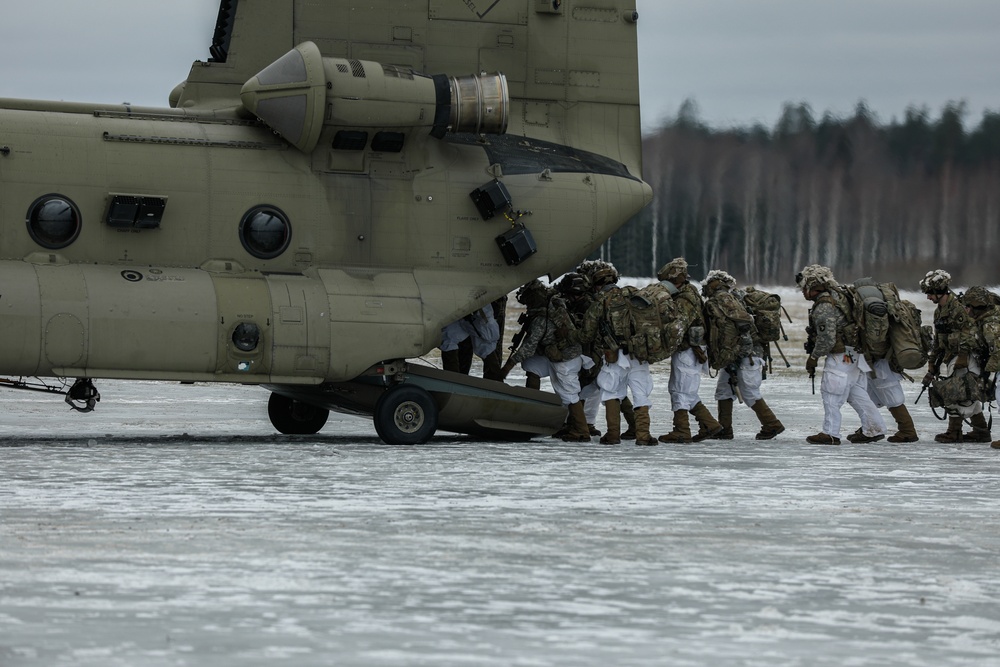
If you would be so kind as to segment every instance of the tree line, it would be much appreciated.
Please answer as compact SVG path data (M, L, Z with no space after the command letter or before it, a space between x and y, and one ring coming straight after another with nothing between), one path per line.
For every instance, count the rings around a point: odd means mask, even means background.
M997 253L1000 236L1000 112L987 111L976 126L965 129L966 103L947 103L935 119L926 108L908 108L903 119L882 125L862 102L851 117L841 118L828 113L817 121L808 104L786 104L775 127L712 129L698 119L697 105L689 99L657 132L643 138L644 180L653 187L654 202L605 243L596 256L612 261L624 275L649 276L672 257L685 256L696 279L714 268L725 269L743 282L770 285L792 285L795 273L811 262L828 265L843 282L867 275L913 290L926 271L936 267L949 271L957 284L1000 284L1000 264Z

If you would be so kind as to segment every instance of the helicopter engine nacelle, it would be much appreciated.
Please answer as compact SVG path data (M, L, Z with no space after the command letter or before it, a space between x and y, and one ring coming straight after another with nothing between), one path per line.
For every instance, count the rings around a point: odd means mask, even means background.
M317 144L324 126L355 128L427 128L430 135L439 138L450 132L486 134L504 134L508 126L510 99L506 78L500 73L453 77L415 73L411 69L369 61L338 58L324 58L315 43L306 41L263 70L244 85L241 95L244 106L280 135L304 152L311 152Z

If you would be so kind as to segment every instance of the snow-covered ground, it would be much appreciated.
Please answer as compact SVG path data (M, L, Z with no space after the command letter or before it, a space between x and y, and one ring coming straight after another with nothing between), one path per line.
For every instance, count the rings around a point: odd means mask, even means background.
M443 433L423 447L383 446L366 420L336 414L317 437L279 437L266 420L266 391L255 387L99 382L103 400L92 415L72 414L59 398L0 389L0 666L527 665L1000 666L1000 580L995 571L1000 545L1000 451L983 444L936 445L932 436L943 429L925 403L913 406L920 385L907 385L908 401L922 439L916 444L811 446L803 438L819 429L821 406L803 372L802 332L807 305L793 289L783 291L794 322L784 350L793 368L778 368L764 385L766 397L788 430L774 441L755 442L756 422L748 408L737 406L735 441L647 448L568 444L546 438L520 444L479 442ZM664 364L656 372L653 434L670 430ZM857 427L857 416L845 407L844 435ZM705 379L701 394L711 409L714 381Z

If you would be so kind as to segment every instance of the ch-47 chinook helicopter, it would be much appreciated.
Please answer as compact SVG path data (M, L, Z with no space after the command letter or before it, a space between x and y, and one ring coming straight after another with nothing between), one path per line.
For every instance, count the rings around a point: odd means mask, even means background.
M552 432L566 414L553 395L407 363L438 346L442 327L541 275L557 276L576 265L651 200L651 189L641 180L635 0L222 0L209 59L194 62L186 81L172 91L167 108L0 99L0 374L6 387L66 392L67 403L86 412L99 400L95 378L255 384L270 390L269 417L280 433L316 433L332 409L372 415L379 435L389 443L424 443L437 429L508 436Z

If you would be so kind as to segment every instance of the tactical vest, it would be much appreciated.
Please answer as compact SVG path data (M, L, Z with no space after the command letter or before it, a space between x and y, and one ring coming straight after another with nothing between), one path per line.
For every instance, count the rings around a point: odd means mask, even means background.
M846 295L838 288L831 287L816 299L815 304L826 303L832 304L842 315L838 324L835 343L831 353L842 353L846 351L846 347L858 348L858 328L854 321L851 305Z
M547 319L546 330L539 345L543 353L549 360L558 362L574 358L580 354L580 343L577 329L567 309L565 302L557 296L553 296L549 302L546 314Z

